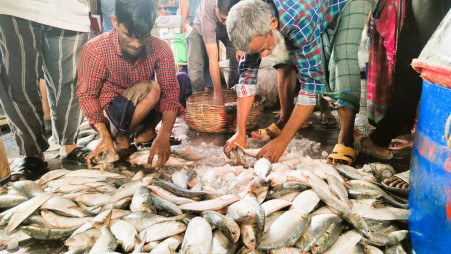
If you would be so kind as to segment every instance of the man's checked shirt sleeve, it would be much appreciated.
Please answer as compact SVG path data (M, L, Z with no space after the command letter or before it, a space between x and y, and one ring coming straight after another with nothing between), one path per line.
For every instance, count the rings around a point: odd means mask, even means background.
M106 74L104 61L99 54L99 51L91 46L85 45L80 52L80 56L78 72L77 94L81 106L86 117L91 125L103 122L103 115L99 96Z
M257 89L256 88L257 83L258 71L261 62L261 58L260 54L249 54L245 53L239 63L238 67L240 75L239 81L236 87L237 96L240 97L252 96L256 94Z

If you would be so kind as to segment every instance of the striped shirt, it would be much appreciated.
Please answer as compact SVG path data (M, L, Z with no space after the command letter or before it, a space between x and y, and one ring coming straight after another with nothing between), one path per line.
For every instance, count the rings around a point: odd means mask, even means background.
M297 64L298 74L298 79L300 82L300 90L298 100L298 104L305 104L310 105L316 103L316 94L322 94L324 91L324 85L326 81L322 60L322 40L321 35L333 21L343 8L347 0L274 0L275 5L279 21L279 29L286 39L288 39L295 48L295 56ZM258 69L261 58L259 54L246 54L239 64L240 78L239 85L253 85L257 84Z

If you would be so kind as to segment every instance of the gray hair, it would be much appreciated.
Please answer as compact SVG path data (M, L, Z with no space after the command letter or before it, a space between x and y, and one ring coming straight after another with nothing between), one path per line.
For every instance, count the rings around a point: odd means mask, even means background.
M271 32L270 22L270 18L274 16L272 7L261 0L243 0L232 7L228 14L226 27L227 27L228 36L237 49L245 52L249 52L249 46L253 38L257 36L265 36Z

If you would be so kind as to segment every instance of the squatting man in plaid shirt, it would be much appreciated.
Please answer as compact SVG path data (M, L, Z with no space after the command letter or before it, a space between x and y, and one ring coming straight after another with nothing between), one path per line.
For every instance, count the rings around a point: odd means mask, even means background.
M115 6L116 15L112 17L112 22L115 27L112 31L103 34L89 41L83 48L80 55L80 63L78 71L78 77L77 94L85 115L90 123L101 135L101 140L94 152L87 156L88 167L97 162L101 153L106 151L114 155L115 159L125 160L136 150L135 146L130 145L130 135L140 129L135 136L135 143L152 143L148 162L151 166L154 155L158 156L157 168L162 165L168 160L170 153L170 136L176 117L183 109L179 101L179 88L176 77L174 59L172 52L168 44L150 34L156 18L157 7L154 1L144 0L117 0ZM155 127L162 119L162 124L158 136L155 132Z
M256 91L258 68L262 57L270 57L277 62L293 63L297 68L297 75L283 75L287 78L298 78L300 87L295 106L288 121L280 133L272 133L275 138L261 149L257 158L265 157L273 163L278 161L296 132L309 117L313 111L318 93L339 106L340 130L337 144L328 158L329 164L354 164L358 151L354 145L354 124L355 116L359 109L360 93L360 70L358 64L357 54L361 36L371 4L371 0L242 0L230 10L227 21L227 29L229 37L238 50L246 52L239 64L240 80L236 88L238 99L238 120L236 133L226 143L224 149L227 157L233 148L246 146L246 122L253 103ZM295 87L278 87L279 93L283 93L280 100L293 101L295 94Z

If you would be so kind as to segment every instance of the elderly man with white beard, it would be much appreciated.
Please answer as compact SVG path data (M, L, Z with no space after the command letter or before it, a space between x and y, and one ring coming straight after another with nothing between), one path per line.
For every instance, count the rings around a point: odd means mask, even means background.
M360 70L358 65L357 54L362 31L365 25L367 15L371 7L371 0L244 0L237 4L230 10L227 21L227 29L230 39L238 49L246 53L239 63L240 79L236 88L238 99L237 131L226 143L224 149L227 156L234 147L246 147L246 124L256 92L258 69L262 57L268 56L283 61L293 56L297 72L285 65L283 78L288 79L285 83L299 81L300 88L294 108L288 121L277 137L263 147L257 157L267 158L273 163L277 162L298 130L307 120L313 111L318 94L339 106L340 130L337 144L327 159L329 164L340 164L353 165L359 152L354 147L354 121L359 109L360 93ZM279 93L289 93L290 86L280 87L284 82L279 82ZM293 102L280 102L289 104Z

